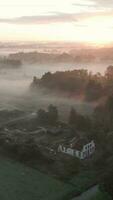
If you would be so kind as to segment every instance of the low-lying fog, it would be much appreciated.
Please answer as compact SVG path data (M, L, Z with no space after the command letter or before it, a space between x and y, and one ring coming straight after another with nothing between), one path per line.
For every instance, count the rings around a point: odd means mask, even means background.
M81 101L77 101L70 99L64 99L60 97L55 97L45 94L41 91L38 92L37 95L35 93L34 95L30 93L29 88L30 84L32 80L33 76L41 77L44 73L49 71L54 72L56 71L77 69L82 68L86 68L90 71L96 72L98 71L102 73L103 73L108 65L106 64L93 64L89 63L91 64L74 64L76 65L68 64L46 65L27 65L23 66L18 69L7 69L9 68L0 69L0 110L3 109L22 109L31 111L35 111L42 107L45 107L51 103L60 107L60 110L64 112L65 111L69 111L70 107L73 106L77 107L78 110L82 112L88 113L92 111L92 107L90 104L84 103Z

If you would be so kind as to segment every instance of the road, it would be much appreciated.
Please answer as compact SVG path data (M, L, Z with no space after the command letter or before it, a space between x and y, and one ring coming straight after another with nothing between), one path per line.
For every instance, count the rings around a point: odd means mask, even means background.
M97 185L89 189L85 192L80 195L79 196L72 199L70 200L91 200L91 198L95 196L95 195L98 191L99 190L99 186Z

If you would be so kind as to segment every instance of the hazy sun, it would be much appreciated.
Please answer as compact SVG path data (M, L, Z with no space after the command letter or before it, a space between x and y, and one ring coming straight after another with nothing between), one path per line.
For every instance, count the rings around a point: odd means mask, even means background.
M86 41L98 43L107 43L111 41L112 43L113 39L113 17L109 16L96 16L89 19L85 20L82 21L81 26L82 27L83 25L83 32L81 38L82 40L82 36L85 41Z

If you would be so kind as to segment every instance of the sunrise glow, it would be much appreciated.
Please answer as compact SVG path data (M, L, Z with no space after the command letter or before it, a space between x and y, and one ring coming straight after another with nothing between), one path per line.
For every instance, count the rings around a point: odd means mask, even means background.
M21 1L15 0L6 1L6 0L2 3L0 3L0 40L3 41L64 41L79 42L77 41L84 42L90 42L100 44L104 44L108 43L113 42L113 16L112 12L113 6L112 1L109 0L109 2L106 7L106 1L89 0L91 1L83 0L76 1L74 0L48 0L44 1L30 0L29 1L25 0Z

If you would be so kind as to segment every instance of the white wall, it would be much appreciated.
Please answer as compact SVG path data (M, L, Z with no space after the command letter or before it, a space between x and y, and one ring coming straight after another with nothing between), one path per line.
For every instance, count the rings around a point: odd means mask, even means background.
M94 153L95 149L95 144L93 140L91 142L83 146L83 149L81 151L75 150L71 148L67 148L61 145L59 145L58 150L58 152L62 152L72 156L74 156L81 159L84 159L88 157Z

